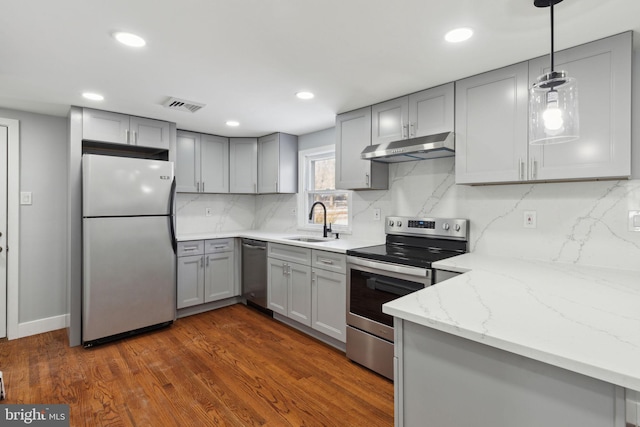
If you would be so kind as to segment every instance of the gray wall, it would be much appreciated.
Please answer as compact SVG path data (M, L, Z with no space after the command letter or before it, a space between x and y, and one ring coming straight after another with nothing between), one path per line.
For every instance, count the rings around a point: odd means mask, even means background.
M67 250L66 246L67 178L67 125L68 119L5 109L0 109L0 117L19 120L20 124L20 191L32 191L32 206L20 206L20 252L19 323L67 314L66 289L67 275L66 270Z
M299 136L298 141L298 150L301 151L319 147L327 145L335 145L335 128L329 128L324 130L323 130L312 133Z

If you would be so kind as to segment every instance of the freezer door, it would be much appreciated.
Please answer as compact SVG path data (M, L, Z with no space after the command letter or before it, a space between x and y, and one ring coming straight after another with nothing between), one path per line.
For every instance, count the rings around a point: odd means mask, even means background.
M176 299L176 259L171 245L169 225L170 217L153 217L89 218L83 219L83 342L89 341L161 323L175 319Z
M86 154L83 157L83 217L137 215L165 215L171 213L170 199L174 174L172 162L132 158Z

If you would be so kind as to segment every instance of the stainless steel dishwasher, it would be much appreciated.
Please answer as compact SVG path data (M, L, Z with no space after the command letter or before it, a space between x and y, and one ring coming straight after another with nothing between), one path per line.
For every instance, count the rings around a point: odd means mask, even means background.
M242 292L248 303L249 304L254 304L261 308L267 309L267 242L250 239L242 239Z

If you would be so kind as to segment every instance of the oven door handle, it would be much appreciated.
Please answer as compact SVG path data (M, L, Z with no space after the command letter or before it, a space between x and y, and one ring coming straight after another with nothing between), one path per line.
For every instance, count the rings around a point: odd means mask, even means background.
M407 266L402 265L385 263L367 260L353 256L347 256L347 263L355 265L388 272L392 273L396 273L423 278L431 278L431 270L423 268Z

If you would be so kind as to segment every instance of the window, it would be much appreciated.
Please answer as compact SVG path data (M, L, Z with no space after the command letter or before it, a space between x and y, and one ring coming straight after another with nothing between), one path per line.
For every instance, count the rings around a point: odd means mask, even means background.
M324 211L321 206L316 206L313 212L312 219L309 221L309 212L314 202L321 201L327 208L327 225L331 224L332 230L336 232L351 232L350 214L351 192L344 190L335 190L335 150L332 145L299 152L299 171L300 189L298 206L299 210L299 228L322 230Z

